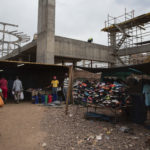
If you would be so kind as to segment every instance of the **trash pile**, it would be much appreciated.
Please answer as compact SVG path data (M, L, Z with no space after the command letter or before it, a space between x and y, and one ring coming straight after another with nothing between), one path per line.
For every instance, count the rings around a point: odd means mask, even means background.
M76 103L79 104L93 104L101 106L110 107L115 108L125 106L132 103L131 102L129 95L128 95L126 86L115 81L111 82L101 82L97 80L93 81L90 81L86 80L84 81L76 81L73 86L73 97Z

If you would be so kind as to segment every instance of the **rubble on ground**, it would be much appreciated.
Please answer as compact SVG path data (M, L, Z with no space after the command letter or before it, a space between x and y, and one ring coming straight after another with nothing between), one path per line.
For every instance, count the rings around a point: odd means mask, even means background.
M84 114L87 110L84 108L78 108L78 110L77 111L77 106L70 106L69 109L69 113L67 117L65 114L65 107L63 108L58 109L54 108L46 108L47 114L46 119L43 120L42 125L43 129L48 133L48 137L45 138L47 145L45 148L47 150L127 150L149 150L150 148L149 147L150 131L145 129L144 127L139 125L125 122L123 123L116 124L112 124L108 122L94 121L84 119Z

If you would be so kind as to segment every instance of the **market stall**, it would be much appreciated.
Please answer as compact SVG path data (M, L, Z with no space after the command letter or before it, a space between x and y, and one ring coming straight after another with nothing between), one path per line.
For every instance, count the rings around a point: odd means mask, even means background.
M142 78L139 80L136 75L143 76L144 74L148 74L149 72L147 68L150 64L143 64L143 67L142 65L138 66L129 66L116 68L104 69L100 69L83 68L81 69L95 73L101 72L102 74L101 80L90 80L90 81L85 79L83 80L76 80L74 83L74 88L73 93L74 101L78 104L85 105L83 106L87 107L87 112L89 107L93 107L96 111L97 108L103 109L101 108L109 108L114 113L115 119L116 121L118 116L116 112L125 112L129 115L130 112L130 118L132 118L131 120L137 123L141 123L145 121L146 119L146 110L143 93L142 92L143 81Z
M101 80L90 80L92 81L87 80L84 80L80 81L76 81L74 84L74 89L73 87L74 94L73 92L74 98L74 100L76 104L80 104L86 107L87 107L87 111L88 113L88 108L91 107L95 109L95 113L98 108L102 109L104 108L108 108L111 110L115 117L115 121L117 118L117 113L118 111L122 111L129 107L131 107L132 104L129 96L127 92L127 88L125 85L118 82L117 81L113 82L113 80L106 80L102 82L99 81Z
M65 66L55 65L43 64L26 62L16 61L0 61L0 75L1 75L6 78L9 83L10 79L13 82L18 75L23 84L23 87L26 101L27 100L31 100L32 96L36 96L40 94L41 95L46 96L46 98L47 100L50 94L51 96L51 89L46 88L51 84L51 80L53 79L53 76L56 76L59 81L60 84L58 85L62 86L62 83L64 79L65 73L68 73L69 69L69 67ZM10 89L10 93L11 91L13 89ZM39 101L43 102L43 100L41 100Z

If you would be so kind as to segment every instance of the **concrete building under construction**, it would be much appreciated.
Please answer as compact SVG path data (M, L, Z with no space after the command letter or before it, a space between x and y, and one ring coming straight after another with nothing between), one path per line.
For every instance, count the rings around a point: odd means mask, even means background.
M148 39L150 34L150 13L135 17L134 11L128 12L128 14L125 10L125 14L118 17L119 18L108 16L108 20L105 23L105 27L101 30L108 33L108 46L96 44L81 41L57 36L55 36L55 10L56 4L55 0L39 0L38 17L38 30L37 39L36 39L24 46L18 48L1 58L1 60L20 60L25 61L42 63L49 64L53 64L70 62L76 65L76 63L82 60L96 61L104 63L104 62L109 64L109 66L130 64L133 56L134 55L150 52L150 40Z

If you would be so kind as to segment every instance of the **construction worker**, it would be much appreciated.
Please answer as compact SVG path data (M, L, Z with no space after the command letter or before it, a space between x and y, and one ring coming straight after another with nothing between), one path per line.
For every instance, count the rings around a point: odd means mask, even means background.
M93 41L93 38L89 38L88 41L90 43L94 42Z

